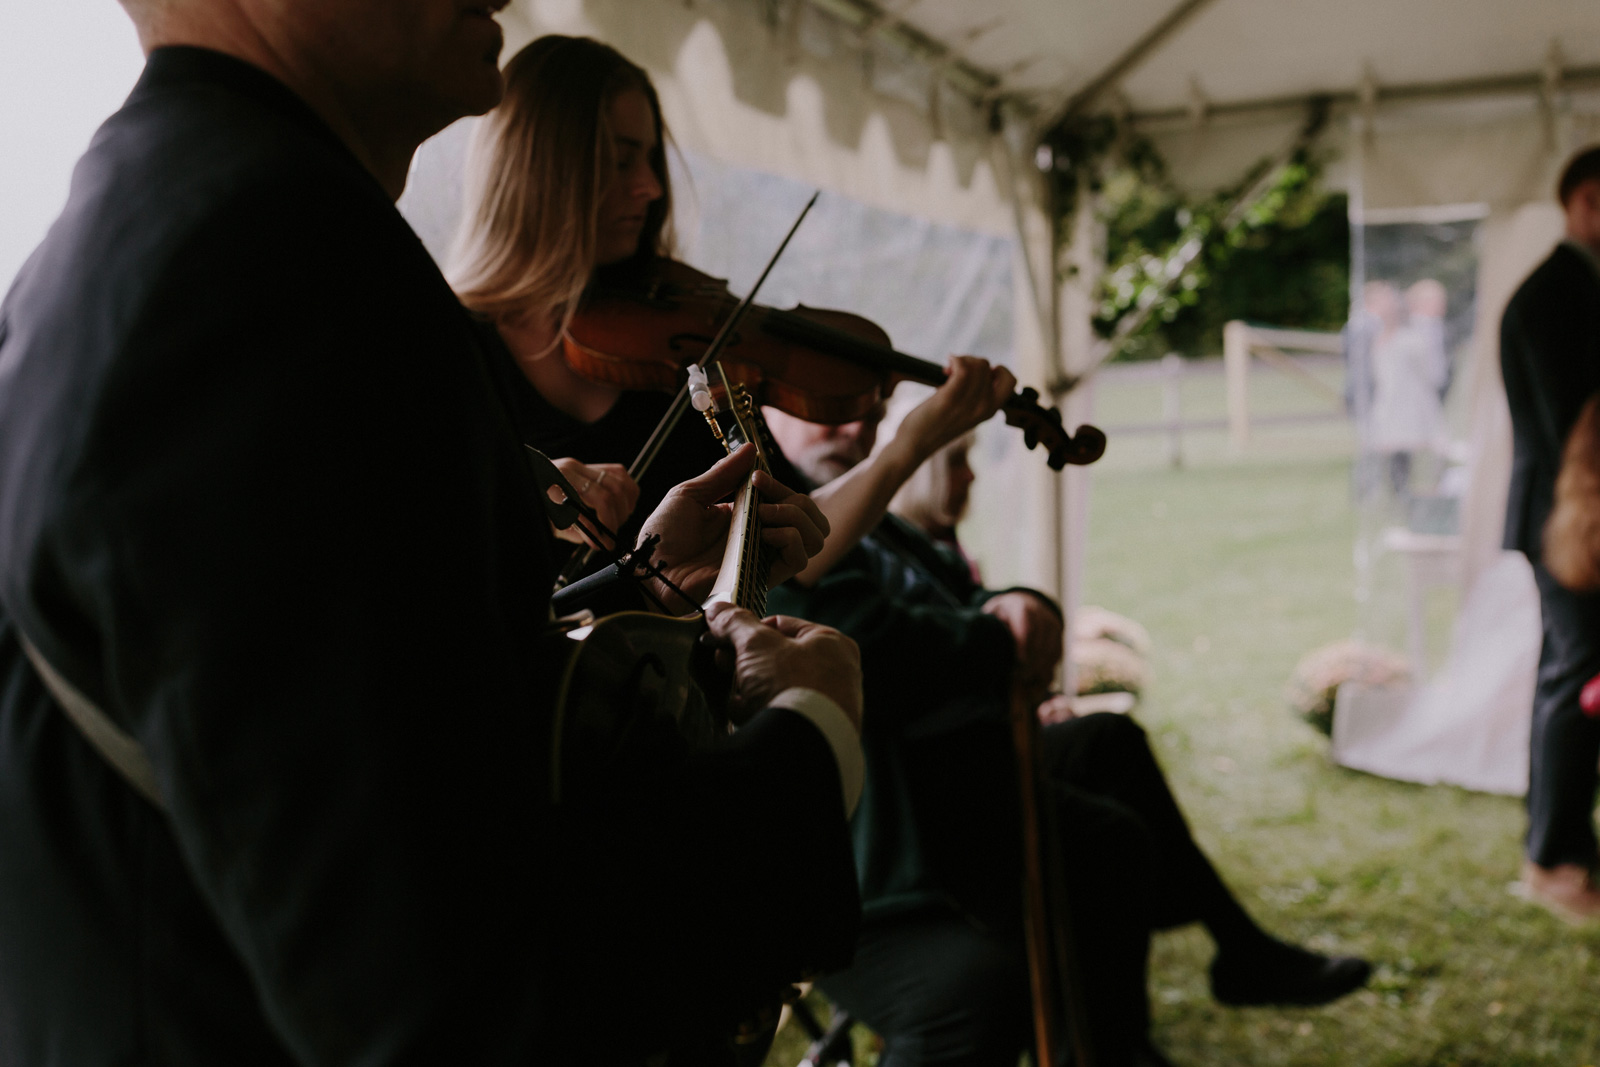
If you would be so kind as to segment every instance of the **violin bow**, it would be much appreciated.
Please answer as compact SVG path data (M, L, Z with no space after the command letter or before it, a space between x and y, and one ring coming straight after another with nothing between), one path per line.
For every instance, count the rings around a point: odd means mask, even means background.
M796 218L750 290L728 317L696 364L703 368L719 355L731 340L738 325L747 312L771 271L783 254L797 231L821 195L818 189L812 195ZM679 390L668 410L653 431L628 469L629 476L636 482L643 477L690 405L690 388L687 382ZM588 567L598 549L592 547L574 555L557 577L555 588L559 590L572 581Z
M754 285L725 321L704 353L695 363L702 368L706 367L729 343L738 324L744 317L771 271L784 253L792 238L820 196L819 190L812 195L767 263ZM628 473L637 481L647 470L690 404L689 387L687 382L679 391L672 404L629 468Z

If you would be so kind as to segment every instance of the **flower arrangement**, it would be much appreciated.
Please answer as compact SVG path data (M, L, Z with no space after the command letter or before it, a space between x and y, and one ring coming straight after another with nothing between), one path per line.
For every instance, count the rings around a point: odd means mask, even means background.
M1148 683L1148 670L1143 657L1123 643L1107 638L1080 639L1075 637L1071 647L1072 658L1076 671L1078 695L1126 692L1138 697Z
M1348 681L1374 686L1392 685L1406 680L1410 673L1407 661L1395 653L1354 640L1344 640L1315 649L1302 658L1292 672L1286 691L1286 698L1292 710L1314 728L1330 737L1338 686Z
M1081 607L1074 620L1073 635L1074 642L1104 639L1118 643L1130 649L1142 659L1148 658L1153 645L1147 630L1134 620L1096 606Z
M1070 656L1076 672L1076 689L1079 696L1114 693L1126 693L1136 700L1148 684L1149 672L1147 661L1152 646L1150 636L1142 625L1126 617L1096 606L1083 606L1076 614L1073 620ZM1125 710L1133 705L1131 701L1115 710Z

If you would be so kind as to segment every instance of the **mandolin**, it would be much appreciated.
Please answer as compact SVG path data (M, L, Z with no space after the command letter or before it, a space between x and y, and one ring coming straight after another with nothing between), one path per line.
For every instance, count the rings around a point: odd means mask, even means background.
M551 784L555 803L578 803L605 792L610 784L646 776L711 746L737 726L728 712L728 679L716 669L710 652L699 640L706 630L703 612L680 616L626 610L567 630L571 649L559 683L553 722ZM772 554L763 541L754 471L768 471L769 442L752 399L741 387L730 386L715 363L712 369L722 379L720 401L707 388L702 394L708 423L730 452L748 442L757 446L758 462L734 499L724 560L705 603L724 601L764 616ZM697 1048L695 1056L715 1055L730 1067L757 1067L770 1047L789 989L775 990L760 1010L717 1044L713 1053Z

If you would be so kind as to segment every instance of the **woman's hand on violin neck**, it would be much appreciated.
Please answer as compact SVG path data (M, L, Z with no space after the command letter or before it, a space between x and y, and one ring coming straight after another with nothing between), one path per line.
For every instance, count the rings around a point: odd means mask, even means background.
M656 534L660 539L654 558L670 579L697 602L684 608L693 609L709 592L723 561L731 518L731 505L719 503L742 486L756 466L756 449L748 444L709 469L705 474L674 487L643 525L641 537ZM811 498L786 488L765 473L755 473L755 486L763 500L760 509L764 541L778 552L768 579L773 585L786 579L822 548L829 524Z
M583 503L595 511L603 525L612 532L618 531L631 515L637 503L640 490L625 468L615 463L585 464L568 456L551 461L577 492ZM557 531L557 537L577 543L589 543L575 527ZM608 549L613 546L603 545L598 547Z
M946 382L906 416L889 448L898 450L913 470L942 447L992 417L1015 392L1016 380L1008 368L992 366L985 360L972 356L953 356L946 370Z
M749 611L719 602L707 608L707 623L714 640L732 651L733 688L732 699L741 719L767 706L778 694L792 687L803 687L819 691L836 703L860 732L863 705L860 651L854 640L829 627L786 616L775 616L762 620Z

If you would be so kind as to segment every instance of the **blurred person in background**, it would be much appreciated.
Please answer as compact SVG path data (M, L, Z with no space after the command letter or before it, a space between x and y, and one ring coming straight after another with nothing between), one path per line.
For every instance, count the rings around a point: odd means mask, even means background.
M1424 278L1407 288L1404 296L1408 321L1407 328L1416 333L1427 353L1429 377L1437 382L1437 391L1442 402L1447 394L1453 377L1453 366L1447 346L1445 321L1448 305L1448 297L1444 285L1436 279Z
M1547 571L1541 538L1552 509L1563 448L1587 399L1600 390L1600 145L1579 152L1563 169L1556 191L1565 216L1565 238L1523 283L1508 304L1500 326L1501 366L1513 428L1513 463L1507 502L1504 547L1524 552L1532 565L1540 595L1543 635L1533 706L1523 888L1527 896L1567 918L1582 921L1600 918L1600 885L1596 884L1597 842L1593 820L1600 755L1600 721L1583 715L1579 696L1586 681L1600 672L1600 594L1568 591Z
M1410 493L1416 455L1436 450L1442 430L1440 392L1445 374L1431 339L1408 321L1406 304L1390 282L1376 280L1366 285L1366 303L1380 326L1372 344L1373 396L1367 425L1366 448L1384 459L1390 488L1398 498Z

